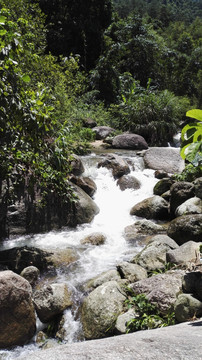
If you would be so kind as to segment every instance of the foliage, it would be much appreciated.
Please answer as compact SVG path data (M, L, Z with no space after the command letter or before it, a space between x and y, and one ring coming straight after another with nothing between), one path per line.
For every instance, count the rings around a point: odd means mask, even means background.
M181 154L182 158L187 160L190 163L195 166L202 166L202 110L196 109L192 109L192 110L187 111L186 116L197 120L197 121L193 123L189 123L182 129L181 136L182 143L181 146Z
M98 0L90 0L86 2L82 0L71 1L69 0L60 0L56 1L52 0L40 0L39 3L43 12L47 15L46 20L47 30L47 52L51 51L54 55L58 56L59 55L68 56L72 53L74 56L78 53L81 57L81 63L85 69L89 69L93 67L101 52L103 40L103 32L110 23L111 19L111 0L106 0L102 1Z
M183 114L189 105L188 99L176 97L175 95L167 90L161 91L156 91L148 86L147 89L140 87L137 82L134 81L133 87L124 95L122 94L123 101L118 105L112 105L110 109L112 116L111 125L124 131L128 131L136 133L144 137L148 144L152 146L156 145L157 146L167 145L167 142L172 140L173 135L177 132L180 122L183 118Z
M141 330L152 329L176 324L175 323L175 318L174 313L169 312L165 315L161 315L155 304L150 303L147 298L144 294L135 295L130 289L131 296L126 301L129 308L133 308L136 314L135 318L134 318L127 322L127 332L133 332Z

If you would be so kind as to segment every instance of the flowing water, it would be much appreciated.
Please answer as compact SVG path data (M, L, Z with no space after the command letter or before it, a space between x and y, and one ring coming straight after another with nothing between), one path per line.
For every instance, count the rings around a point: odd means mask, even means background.
M77 312L76 307L83 295L81 286L91 279L105 271L116 268L116 265L122 261L130 260L141 248L138 243L132 244L126 241L123 235L125 227L134 223L136 218L130 215L130 210L132 206L153 194L153 187L157 181L154 176L154 171L150 169L145 169L143 159L134 152L130 151L125 151L118 154L130 161L131 171L130 175L134 176L140 181L141 185L140 189L136 190L129 189L121 191L113 177L110 170L102 167L98 169L97 164L102 155L91 154L82 158L85 169L85 173L83 175L91 177L95 182L98 187L93 199L100 209L99 213L90 224L85 224L78 226L74 229L70 228L66 228L61 231L35 235L31 237L22 237L4 242L4 248L11 248L15 246L22 246L27 245L37 247L48 251L69 248L74 250L77 254L78 259L66 268L57 269L57 278L53 282L66 282L72 290L75 303L74 310L69 310L65 311L65 323L64 327L66 331L65 342L72 342L79 341L81 332L81 324L75 315ZM23 347L18 347L12 351L0 351L0 359L4 359L9 360L36 350L36 346L33 341L32 343ZM94 232L101 232L106 236L106 240L105 244L99 246L87 245L81 245L81 239ZM43 326L38 320L38 329Z

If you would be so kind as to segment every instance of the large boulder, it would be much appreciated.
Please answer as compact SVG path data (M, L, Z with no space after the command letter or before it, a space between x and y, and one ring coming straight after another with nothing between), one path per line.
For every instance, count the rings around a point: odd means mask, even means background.
M189 182L176 182L171 186L170 191L170 213L174 216L175 216L175 212L178 206L179 206L183 203L188 199L192 198L194 195L195 189L193 184Z
M86 339L93 339L100 338L108 336L114 332L116 320L119 314L123 311L124 301L126 300L126 296L124 292L120 287L116 281L109 281L98 287L89 294L84 300L82 305L81 320L83 327L84 335Z
M184 169L185 165L180 155L180 149L176 148L168 147L152 147L154 148L150 148L145 152L144 157L144 159L146 167L156 170L164 170L165 172L172 173L179 173Z
M120 188L123 191L127 189L131 189L136 190L140 188L141 186L141 185L140 181L133 176L129 175L123 175L118 179L117 184Z
M77 202L75 203L74 216L72 219L72 225L74 225L86 223L90 223L93 219L95 215L99 213L99 208L91 198L91 197L84 192L81 188L76 185L73 185L73 188L78 198Z
M129 214L134 215L148 219L160 219L158 220L168 219L168 202L161 197L157 195L147 198L139 203L133 206Z
M202 199L201 199L197 197L194 197L187 200L177 207L176 212L175 210L175 215L178 217L183 215L194 214L201 214L202 212Z
M123 158L115 154L113 154L109 153L111 154L106 154L106 155L98 164L98 168L102 167L106 167L108 169L112 170L112 173L115 179L119 178L124 175L129 173L130 171L129 165L127 163Z
M164 227L164 226L157 224L151 220L143 219L135 222L135 223L124 228L124 236L126 240L131 241L136 240L144 236L158 234L158 233L162 233L166 231Z
M129 133L125 133L114 137L112 143L112 147L115 148L124 149L141 150L148 149L148 145L144 138L142 136L135 134Z
M166 254L170 249L174 249L178 248L178 245L172 239L165 235L157 235L152 237L150 241L142 251L135 256L132 260L132 262L137 264L143 267L149 271L153 271L159 269L164 269L166 265Z
M78 176L80 175L85 171L84 166L79 156L75 154L74 155L73 153L72 158L70 162L71 167L71 171L73 175Z
M170 190L171 185L173 184L173 180L170 178L164 178L160 180L159 180L154 187L153 191L154 195L160 195L160 196L164 193Z
M63 311L72 305L71 293L68 288L66 284L60 283L55 284L47 285L43 288L35 292L33 298L34 303L37 314L40 320L45 323L54 319L56 315L62 314Z
M202 244L202 243L200 243L192 241L188 241L179 247L174 249L171 249L167 252L166 257L167 262L168 262L179 265L180 264L189 264L195 262L200 252L200 247Z
M167 234L172 238L180 245L184 244L186 242L191 240L196 242L200 242L202 238L202 214L195 214L193 215L184 215L177 218L171 221L168 227Z
M36 323L34 307L32 301L31 297L32 293L32 289L28 281L24 279L20 276L16 274L11 271L2 271L0 274L0 348L7 348L12 346L23 345L29 341L33 336L35 332L36 328Z
M164 274L155 275L149 278L141 280L130 285L130 287L136 295L139 294L145 294L150 302L155 303L162 314L167 313L172 310L173 310L175 302L178 296L182 291L182 281L184 272L180 270L170 271Z
M107 126L97 126L92 128L92 131L95 132L96 136L96 140L102 140L113 134L116 131L112 128Z
M194 317L200 318L202 314L202 302L195 298L190 294L180 294L177 299L174 305L175 317L178 322L183 322L188 321Z
M72 177L71 175L70 181L78 186L82 189L91 197L93 197L97 189L97 187L95 183L91 178L87 177L78 177L73 175Z
M0 265L6 269L7 268L15 272L20 273L25 268L29 266L33 266L37 267L40 271L43 271L48 269L48 267L52 265L52 261L49 257L52 253L37 248L25 246L23 247L16 247L9 249L1 251L0 252Z

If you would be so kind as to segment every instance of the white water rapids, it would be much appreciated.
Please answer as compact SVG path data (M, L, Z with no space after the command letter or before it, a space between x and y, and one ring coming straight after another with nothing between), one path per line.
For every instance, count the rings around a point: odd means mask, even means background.
M124 260L130 260L140 249L140 245L128 243L125 239L123 235L125 227L132 224L136 221L135 217L130 215L130 210L132 206L153 194L153 188L157 180L154 176L154 171L150 169L145 169L142 158L137 156L135 152L125 152L121 154L125 158L130 160L131 167L131 171L130 175L134 176L141 182L141 188L137 190L127 189L122 192L113 177L110 170L102 167L98 169L97 164L100 159L100 155L91 154L82 158L85 169L84 176L89 176L94 180L97 186L97 190L93 198L100 210L91 223L78 226L74 229L66 228L61 231L35 235L31 237L20 237L16 239L6 241L4 245L7 248L27 245L37 247L48 251L69 248L75 250L79 259L65 270L57 269L57 282L66 282L72 289L76 300L82 296L80 288L86 281L93 278L99 274L110 269L115 269L117 264ZM71 342L78 341L77 336L81 326L79 320L75 320L74 313L70 310L65 311L65 325L66 333L65 342ZM20 355L28 355L30 351L36 350L36 345L33 343L22 347L18 347L11 351L0 350L0 359L10 360L15 359ZM102 232L107 238L105 244L99 246L87 245L81 245L81 239L94 232Z

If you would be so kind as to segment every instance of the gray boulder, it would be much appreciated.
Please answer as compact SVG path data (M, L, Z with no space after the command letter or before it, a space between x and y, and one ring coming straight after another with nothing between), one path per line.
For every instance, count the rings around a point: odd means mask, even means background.
M174 305L175 317L178 322L186 322L195 317L199 318L202 314L202 302L195 298L190 294L180 294L177 299Z
M178 206L175 212L176 217L183 216L181 215L196 214L201 214L202 212L202 199L201 199L197 197L192 197L194 198L191 198L182 203L180 206Z
M153 271L159 269L164 269L167 261L166 260L166 256L167 252L171 249L176 249L178 246L174 241L167 236L165 235L158 235L153 237L143 250L135 256L132 260L132 262L137 264L143 267L149 271Z
M83 239L81 240L81 244L87 244L96 245L96 246L104 244L106 240L106 236L104 234L97 232L95 232L87 236Z
M91 178L87 177L78 177L73 175L73 176L70 177L70 181L78 186L83 190L91 197L94 195L97 189L97 187L95 183Z
M128 280L128 282L133 283L142 279L147 278L147 272L143 267L136 264L134 264L126 262L123 262L117 265L117 269L121 276L121 278Z
M114 269L107 271L102 273L94 278L88 281L85 287L85 289L95 288L109 281L115 281L119 282L120 279L121 281L121 277L118 271Z
M81 316L81 320L83 327L84 335L86 339L93 339L100 338L108 336L114 332L117 317L118 317L123 310L124 302L127 299L125 294L116 281L109 281L98 287L89 294L84 300L82 307Z
M157 195L156 195L142 201L139 203L133 206L129 214L134 215L148 219L168 219L168 202L161 197Z
M112 143L112 147L121 149L125 149L140 150L148 149L148 145L143 137L139 135L135 134L127 133L125 133L114 137Z
M86 128L91 128L91 129L97 126L97 124L95 120L90 118L87 118L83 119L83 126Z
M131 189L136 190L140 188L141 186L141 185L140 181L133 176L127 175L123 175L118 179L117 184L120 188L123 191L127 189Z
M75 207L74 218L73 220L75 225L77 224L90 223L93 219L95 215L99 213L99 208L91 198L91 197L86 194L81 188L76 185L73 185L73 188L79 200L75 203Z
M184 215L177 218L171 221L168 227L167 234L172 238L179 244L177 245L181 245L188 241L192 240L196 242L200 242L202 238L202 214L196 214L191 215Z
M184 164L184 160L181 158L180 153L180 149L176 148L168 147L152 147L154 148L150 148L145 152L144 157L144 159L146 167L156 170L162 170L168 173L181 173L185 166Z
M179 206L187 200L193 197L195 191L194 184L187 182L176 182L171 186L170 191L170 213L174 216L175 216L175 212L178 206Z
M129 165L127 163L123 158L115 154L108 154L104 157L105 158L98 163L98 168L102 167L106 167L108 169L112 170L112 173L115 179L119 178L124 175L129 173L130 171Z
M34 308L31 297L32 293L32 289L30 285L27 280L16 274L11 271L2 271L0 274L0 348L7 348L12 346L23 345L27 343L33 336L35 332L36 328L36 321Z
M170 271L166 273L152 276L152 277L136 282L130 285L131 289L133 290L135 294L145 294L150 302L155 303L162 314L168 313L171 310L173 310L175 302L178 296L182 291L182 281L184 273L185 272L178 270L174 271Z
M63 313L63 311L72 305L71 294L66 284L60 283L48 285L41 289L35 292L33 298L34 303L37 314L40 320L45 323L54 319L55 316Z
M131 308L126 312L118 316L115 326L115 330L117 334L126 334L127 330L127 322L135 318L136 314L134 310L134 309Z
M181 264L188 264L195 261L197 258L197 254L199 253L199 249L202 244L202 243L200 243L192 241L188 241L179 247L178 248L169 250L166 255L167 262L170 262L178 265Z
M92 128L92 131L95 132L96 136L96 140L102 140L113 134L116 131L112 128L107 126L97 126Z
M150 220L144 219L136 221L134 224L126 226L124 230L124 236L126 240L131 241L136 240L142 235L146 236L148 235L152 235L165 232L166 231L164 227L164 226L157 224Z

